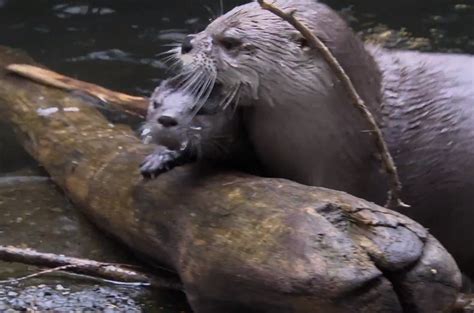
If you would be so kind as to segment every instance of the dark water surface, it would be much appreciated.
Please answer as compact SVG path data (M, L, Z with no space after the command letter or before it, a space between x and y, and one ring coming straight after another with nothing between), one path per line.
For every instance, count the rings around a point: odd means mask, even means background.
M87 1L21 0L0 0L0 44L12 46L25 49L39 61L54 69L76 77L130 93L149 94L160 78L166 76L166 69L157 54L170 48L165 45L181 40L184 34L201 30L215 14L220 12L219 0L91 0ZM391 6L384 1L360 1L327 0L332 6L352 16L351 21L354 28L367 30L377 26L398 31L405 29L415 37L425 38L430 42L429 49L438 50L453 50L474 53L474 9L470 4L474 0L419 0L414 4L404 5L402 1L393 1L398 4ZM246 2L241 0L223 0L225 10ZM437 1L441 4L433 6ZM363 4L356 5L350 2Z
M158 54L169 49L169 44L180 41L185 34L201 30L211 18L222 11L218 0L91 0L87 1L25 0L0 0L0 44L25 50L38 61L59 72L117 90L133 94L147 95L168 73ZM0 244L34 247L43 251L62 253L108 261L127 262L132 260L87 222L52 185L38 168L14 142L13 136L4 125L0 125ZM474 0L419 0L415 1L327 0L329 4L341 12L356 30L367 39L391 47L434 51L474 53ZM189 311L182 296L158 292L153 293L138 289L99 285L95 283L52 277L45 277L5 289L0 288L0 311L15 298L27 298L28 294L39 292L68 296L77 292L86 292L70 298L71 303L83 303L95 298L99 309L103 299L118 299L128 306L115 306L116 310L178 313ZM0 263L0 280L30 273L34 268ZM223 0L224 11L247 1ZM48 286L38 288L42 283Z

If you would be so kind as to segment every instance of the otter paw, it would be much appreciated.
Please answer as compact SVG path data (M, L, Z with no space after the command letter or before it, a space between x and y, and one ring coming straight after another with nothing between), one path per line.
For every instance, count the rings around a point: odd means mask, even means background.
M166 172L170 170L179 165L179 161L180 156L178 152L169 150L162 151L156 152L147 156L144 161L140 166L140 170L143 177L147 179L155 178L161 174Z

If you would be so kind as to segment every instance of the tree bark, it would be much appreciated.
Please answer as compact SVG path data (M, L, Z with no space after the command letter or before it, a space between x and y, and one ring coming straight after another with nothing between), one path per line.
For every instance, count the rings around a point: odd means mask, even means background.
M300 185L286 180L264 178L197 165L177 168L152 181L143 181L137 166L154 147L143 145L128 127L110 124L101 114L82 99L66 92L39 85L1 70L10 63L32 63L22 53L0 47L0 118L10 123L24 147L48 172L56 183L66 194L95 224L153 262L172 267L179 275L194 312L263 312L284 313L381 312L450 312L456 300L460 283L460 273L452 258L425 229L408 218L342 192Z

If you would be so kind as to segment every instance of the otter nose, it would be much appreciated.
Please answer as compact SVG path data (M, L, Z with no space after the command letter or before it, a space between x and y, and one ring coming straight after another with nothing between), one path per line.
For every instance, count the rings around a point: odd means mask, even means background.
M182 54L186 54L190 52L193 48L192 42L191 42L193 38L192 36L186 36L186 37L182 44L181 49Z
M178 124L177 120L174 118L170 116L162 115L164 116L161 116L157 119L158 123L159 123L165 127L170 127L177 126Z

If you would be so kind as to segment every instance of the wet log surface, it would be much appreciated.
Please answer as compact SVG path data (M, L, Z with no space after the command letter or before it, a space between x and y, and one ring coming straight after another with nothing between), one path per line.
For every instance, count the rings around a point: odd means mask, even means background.
M128 127L111 124L86 101L69 93L37 84L6 72L3 68L9 64L32 62L27 57L16 51L0 47L0 118L11 125L25 149L43 166L55 182L66 194L95 224L156 264L172 267L180 276L189 301L195 312L271 312L275 313L390 312L449 312L456 299L460 283L460 273L452 258L424 228L404 216L341 192L301 185L285 180L263 178L199 166L185 166L167 173L152 181L144 181L139 174L138 165L153 148L142 144Z

